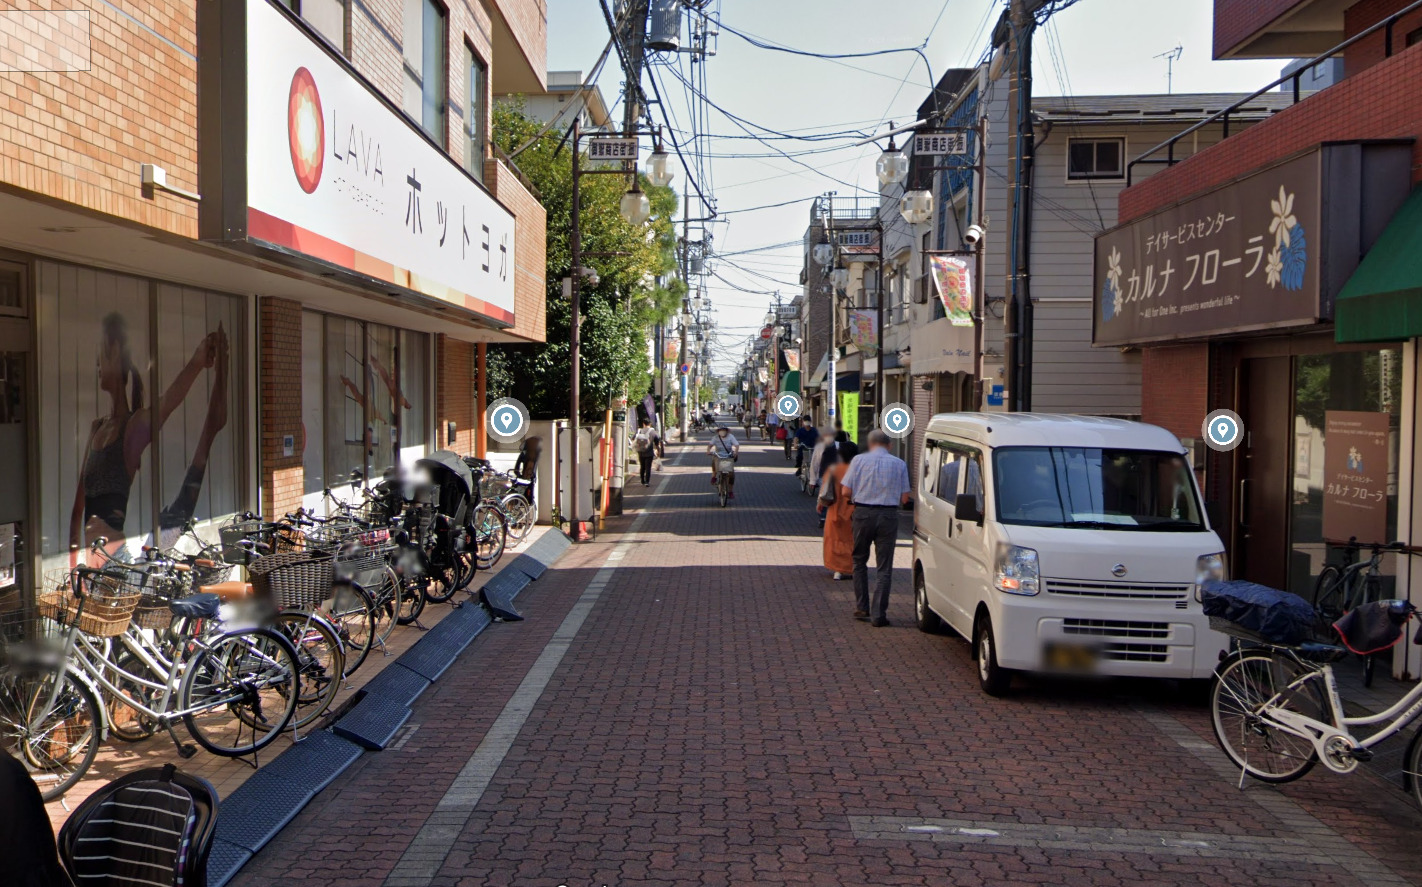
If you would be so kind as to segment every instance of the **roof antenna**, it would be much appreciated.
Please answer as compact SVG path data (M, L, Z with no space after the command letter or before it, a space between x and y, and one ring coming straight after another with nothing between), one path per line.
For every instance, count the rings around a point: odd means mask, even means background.
M1163 58L1167 60L1167 94L1173 94L1173 64L1180 59L1183 53L1183 46L1177 43L1177 46L1170 51L1153 56L1158 59Z

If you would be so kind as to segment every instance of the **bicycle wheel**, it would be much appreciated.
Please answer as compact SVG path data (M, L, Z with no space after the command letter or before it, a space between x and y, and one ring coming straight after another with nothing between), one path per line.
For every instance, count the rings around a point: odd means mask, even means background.
M299 657L289 638L277 631L263 628L238 630L219 636L188 663L177 697L185 727L199 745L211 753L228 758L247 755L269 745L292 720L301 695Z
M370 593L375 604L376 634L378 640L382 642L387 640L398 622L404 591L403 586L393 568L387 565L377 571L366 575L364 585Z
M126 648L118 653L108 676L121 693L107 693L109 732L117 739L127 742L137 742L148 738L156 732L157 722L138 708L139 703L150 710L157 710L158 691L135 679L139 678L156 683L166 682L164 676L157 675L136 655Z
M287 611L277 615L272 627L292 642L296 650L300 673L297 708L293 721L294 727L304 727L322 715L329 707L340 690L345 661L344 650L335 630L322 619L316 618L311 614L298 611Z
M345 664L344 675L349 676L364 662L376 640L375 604L369 593L360 584L353 582L342 582L334 585L332 596L326 603L324 615L337 631L345 651Z
M1321 672L1314 672L1301 684L1288 687L1306 672L1293 661L1258 650L1250 650L1233 656L1220 667L1211 692L1212 724L1221 747L1234 763L1252 777L1270 783L1288 782L1303 777L1317 761L1312 743L1307 739L1285 731L1269 723L1261 713L1266 704L1327 722L1327 707L1319 687Z
M0 748L21 762L38 786L44 801L56 800L82 778L92 764L100 741L100 702L91 689L68 671L33 670L27 669L9 669L0 675ZM55 702L45 710L52 696Z
M505 496L499 503L508 517L508 534L515 544L522 542L530 532L536 520L536 513L531 504L522 494L515 493Z
M471 524L474 530L475 554L475 563L478 569L489 569L499 560L505 548L507 540L507 522L498 508L486 502L476 507Z
M425 601L422 589L416 585L409 582L399 582L400 596L397 612L397 623L401 625L408 625L414 623L422 612L425 605Z
M1321 627L1325 630L1342 615L1344 601L1343 572L1335 565L1324 566L1315 582L1314 589L1314 609Z

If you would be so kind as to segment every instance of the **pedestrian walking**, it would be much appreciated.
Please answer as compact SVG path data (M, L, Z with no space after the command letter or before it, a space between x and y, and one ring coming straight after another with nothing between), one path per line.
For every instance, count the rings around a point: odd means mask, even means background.
M835 580L851 579L854 569L854 540L852 520L855 506L848 493L842 486L843 479L849 468L849 462L836 463L827 473L816 505L823 525L823 559L825 568L831 571Z
M852 518L853 536L853 571L856 602L855 618L869 619L874 627L888 626L887 607L892 581L893 558L897 542L899 509L911 501L911 488L906 464L888 450L890 439L883 431L876 429L868 437L869 451L851 462L839 486L856 503ZM875 551L876 593L871 605L868 582L868 561L871 544Z
M660 437L647 418L640 419L639 427L633 439L633 446L639 461L641 483L644 487L649 485L654 461L656 457L657 447Z
M779 415L772 411L766 414L765 423L766 429L764 433L764 437L775 440L781 440L780 434L781 428L781 424Z

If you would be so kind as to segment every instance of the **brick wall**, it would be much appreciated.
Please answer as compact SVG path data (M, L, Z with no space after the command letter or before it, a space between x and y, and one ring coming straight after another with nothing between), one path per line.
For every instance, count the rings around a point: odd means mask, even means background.
M1209 411L1209 349L1205 343L1187 345L1151 347L1143 349L1142 363L1142 421L1162 427L1181 438L1198 438L1205 417Z
M1422 80L1422 44L1406 49L1236 135L1189 158L1120 193L1120 221L1139 218L1196 193L1209 190L1295 152L1314 147L1323 141L1422 137L1422 91L1416 87ZM1422 181L1422 139L1414 147L1413 182Z
M1219 58L1294 7L1300 5L1305 0L1215 0L1214 13L1213 47L1214 57Z
M451 339L443 334L436 336L436 449L451 449L462 455L474 455L476 448L476 434L483 432L476 424L475 384L476 348L474 344ZM450 421L456 422L456 438L453 444L449 442L447 426Z
M261 510L268 520L301 507L304 488L304 474L301 443L303 432L301 380L302 376L302 316L300 304L293 301L263 296L259 303L259 352L260 428L258 456ZM283 438L290 434L297 443L292 457L283 456Z
M542 81L546 76L547 66L546 48L547 10L546 0L482 0L482 3L494 4L526 59L528 64Z
M403 0L363 0L350 3L349 60L378 89L398 107L403 105L402 53L403 33Z
M196 204L162 193L150 200L141 194L140 164L152 162L166 168L171 185L197 191L195 19L194 5L173 0L117 0L113 7L100 0L34 3L0 0L0 12L49 8L87 11L90 19L90 70L70 73L0 73L0 186L31 192L183 236L196 236Z
M543 206L499 160L488 160L485 165L485 182L498 199L515 214L517 221L515 237L515 325L509 332L529 341L546 342L546 308L547 214Z
M1410 4L1413 0L1362 0L1344 12L1345 36L1351 38ZM1384 28L1345 50L1344 57L1345 76L1354 76L1386 60L1387 38ZM1422 26L1422 12L1415 12L1398 20L1393 27L1393 50L1396 54L1406 47L1406 35Z

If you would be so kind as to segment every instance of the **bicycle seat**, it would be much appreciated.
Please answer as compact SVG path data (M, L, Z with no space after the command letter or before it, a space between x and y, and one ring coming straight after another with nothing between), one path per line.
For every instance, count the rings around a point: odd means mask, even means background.
M252 596L253 590L251 583L235 580L200 586L200 594L217 596L222 602L246 598Z
M200 593L169 601L170 612L175 616L182 618L215 618L218 614L221 600L217 594L205 593Z
M1318 663L1330 663L1339 661L1347 656L1349 652L1346 647L1328 644L1309 642L1292 649L1301 660Z

